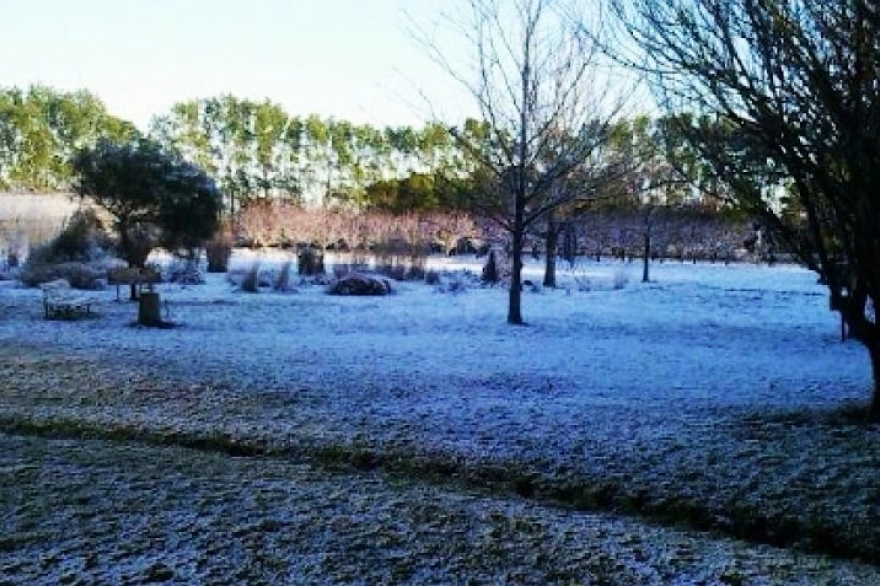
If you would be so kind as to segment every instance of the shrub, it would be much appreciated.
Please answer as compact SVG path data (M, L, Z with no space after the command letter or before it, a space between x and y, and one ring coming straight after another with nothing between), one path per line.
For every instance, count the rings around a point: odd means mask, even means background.
M585 274L574 275L574 280L577 290L581 292L590 292L592 288L592 284L590 278Z
M259 263L254 263L248 271L246 271L241 281L240 286L241 290L251 293L256 293L259 289Z
M335 295L376 296L391 294L392 290L390 283L385 279L369 275L359 274L352 273L334 282L328 289L328 293Z
M384 263L376 269L379 273L396 281L404 281L407 274L407 268L402 264Z
M84 262L105 256L105 250L109 245L103 226L94 209L86 208L76 211L56 238L51 243L51 247L54 258L59 261L77 261Z
M494 250L490 250L485 264L482 271L482 279L484 283L491 284L497 284L500 280L496 257Z
M110 243L96 214L93 209L83 209L75 212L57 236L46 244L33 248L28 256L27 262L35 265L68 262L88 262L106 256L106 249L110 247Z
M176 259L171 265L166 272L168 281L174 283L186 285L204 284L205 280L198 266L198 263L190 259Z
M455 295L465 293L469 288L470 284L476 280L476 276L467 271L460 271L445 275L446 278L440 283L437 289L440 293L449 293Z
M427 271L424 277L426 284L433 286L438 286L441 282L440 275L438 272L431 270L432 271Z
M29 262L21 269L20 280L27 286L32 287L58 279L66 279L73 289L95 290L103 288L106 283L106 272L97 268L78 262L70 262L53 264L49 263L33 263Z
M421 280L425 278L426 270L427 258L423 256L411 258L411 262L406 274L406 278L410 280Z
M324 274L325 270L323 252L319 249L308 246L300 251L298 255L298 274L309 277L321 274Z
M352 273L357 272L359 266L349 263L339 263L333 265L333 274L336 281Z
M276 276L273 285L273 289L277 291L287 291L291 290L290 280L291 262L285 262Z
M224 273L228 271L229 262L233 251L233 238L229 233L223 232L218 232L213 238L206 243L207 271L210 273Z
M626 273L622 271L617 271L614 275L612 285L615 290L622 290L628 285L629 279Z

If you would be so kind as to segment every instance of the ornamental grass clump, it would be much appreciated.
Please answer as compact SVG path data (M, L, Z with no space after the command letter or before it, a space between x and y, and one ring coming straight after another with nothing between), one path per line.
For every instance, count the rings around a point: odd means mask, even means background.
M290 280L292 262L287 262L283 263L279 271L275 276L274 281L272 286L273 290L281 292L293 290Z
M207 271L210 273L224 273L228 271L229 263L233 249L233 240L231 235L227 233L219 233L206 243L205 248L207 260Z
M307 246L300 251L298 255L298 274L304 277L310 277L325 274L325 269L323 252L319 249L311 246Z
M260 277L259 270L260 266L259 263L253 263L251 267L245 273L242 278L240 285L239 284L241 290L249 293L257 293L259 290Z

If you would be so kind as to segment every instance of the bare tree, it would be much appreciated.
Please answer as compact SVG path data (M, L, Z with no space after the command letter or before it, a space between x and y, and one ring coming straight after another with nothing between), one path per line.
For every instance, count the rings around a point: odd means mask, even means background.
M620 112L622 102L611 89L617 81L605 68L595 38L600 20L593 5L580 5L576 0L467 0L465 13L449 16L445 22L460 36L465 38L473 52L471 64L449 57L431 35L423 31L418 35L434 60L475 99L482 125L452 130L456 141L472 160L476 174L485 180L476 208L499 224L509 239L512 267L507 322L522 325L521 294L524 243L528 229L552 211L589 191L590 183L577 173L607 139L614 119ZM588 24L585 15L593 15Z
M610 0L630 44L644 50L633 62L650 74L662 104L672 111L696 110L704 123L693 123L682 128L733 200L756 217L808 267L817 272L829 288L832 307L839 311L854 337L868 348L875 377L870 417L880 421L880 333L873 307L880 294L880 200L875 192L880 181L880 15L876 2L865 0L841 0L837 2L809 2L766 0ZM781 206L781 195L788 197L794 205Z

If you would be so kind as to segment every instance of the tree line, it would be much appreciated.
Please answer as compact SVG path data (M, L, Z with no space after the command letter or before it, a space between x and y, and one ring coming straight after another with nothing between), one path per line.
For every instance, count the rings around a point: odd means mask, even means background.
M42 86L0 89L0 189L11 191L68 191L75 179L72 162L79 149L95 146L101 139L124 143L146 138L196 164L218 183L230 214L254 201L270 199L297 203L340 204L395 213L427 212L466 209L476 198L467 190L487 189L485 177L480 177L479 158L461 141L489 143L487 124L470 119L455 127L433 122L419 129L410 127L375 127L311 115L303 118L288 113L279 105L268 100L258 102L227 95L178 103L167 113L155 116L145 136L133 124L112 115L97 96L87 91L65 92ZM671 152L668 121L640 116L618 122L612 130L615 137L603 156L609 159L635 156L634 149ZM683 189L666 189L663 204L698 203L706 198ZM615 194L608 190L604 199L631 206L621 190ZM662 180L655 168L653 180Z
M350 210L396 215L422 214L434 225L439 214L483 216L503 222L507 205L481 160L497 142L488 123L470 119L452 127L434 123L419 129L408 127L376 127L314 116L297 117L269 100L253 101L226 95L177 103L169 112L155 116L145 137L132 125L111 115L97 96L86 91L63 92L40 86L0 90L0 189L34 191L69 191L76 181L73 163L77 151L107 141L124 144L146 139L203 169L219 188L227 217L234 217L245 239L277 244L296 230L276 225L291 215L286 212L274 219L272 230L255 231L256 220L274 206L344 207ZM636 210L663 207L668 217L672 210L713 210L711 197L680 178L682 168L696 177L695 154L687 151L670 120L639 116L605 125L594 119L585 127L596 134L590 162L569 165L583 175L581 185L573 181L564 197L569 205L554 207L552 215L539 210L523 235L530 240L543 238L541 250L559 250L561 230L586 229L587 224L577 218L595 217L596 209ZM608 238L605 253L620 245L632 249L631 238ZM608 173L601 181L583 183L583 176ZM579 251L595 247L582 242ZM580 237L600 241L599 235ZM474 236L470 229L459 236Z

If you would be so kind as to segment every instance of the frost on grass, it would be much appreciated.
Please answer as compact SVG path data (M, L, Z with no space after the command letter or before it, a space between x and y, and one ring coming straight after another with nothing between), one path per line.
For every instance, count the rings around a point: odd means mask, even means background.
M38 293L6 283L0 291L0 421L5 429L73 438L108 437L149 445L187 445L201 449L194 461L220 454L280 454L291 462L309 454L366 468L378 466L409 478L443 475L504 494L495 507L528 506L511 495L519 491L537 502L558 499L576 506L640 514L766 541L820 547L822 542L840 544L844 554L878 559L877 428L854 423L841 414L868 396L871 369L860 346L839 343L837 322L812 274L790 267L656 265L652 282L614 289L615 275L629 266L611 263L582 266L577 278L589 278L589 291L566 285L523 299L529 329L505 326L505 290L472 286L465 295L438 295L432 286L405 282L392 299L334 297L310 286L291 296L267 289L259 295L243 295L219 275L207 275L205 286L159 286L179 328L159 332L127 328L137 308L113 301L113 290L97 309L101 318L69 324L43 321ZM687 533L653 533L652 526L606 518L629 527L610 550L587 555L583 545L549 553L548 568L573 568L557 578L532 554L536 544L492 535L527 535L529 526L550 543L569 515L538 506L530 516L503 512L496 525L482 500L473 513L483 525L450 525L469 537L462 542L425 536L429 521L379 536L368 532L386 521L377 501L355 521L341 515L341 527L363 524L362 548L401 573L376 575L377 581L431 582L421 577L494 576L491 581L532 583L578 581L612 571L637 583L670 583L680 576L749 583L749 575L784 584L804 572L848 578L868 569L814 559L803 569L788 566L793 552L749 547ZM343 545L330 529L323 542L256 541L252 549L229 542L228 559L251 560L235 565L246 572L291 571L293 551L301 567L337 572L339 581L357 581L358 570L336 554ZM205 509L171 514L154 527L145 519L120 514L119 527L130 527L133 552L114 553L117 564L132 563L131 575L186 576L217 570L198 548L182 564L165 567L141 536L183 519L232 515L222 502L232 493L208 486ZM36 522L15 530L13 564L49 547ZM125 491L167 494L167 486L146 477L117 484ZM268 535L284 513L269 509L256 531L242 521L241 535ZM78 543L50 553L65 567L79 568ZM463 544L461 566L430 550L451 542ZM97 482L118 472L90 465L70 469ZM344 495L354 481L342 475L317 492ZM179 480L187 487L210 481L195 473ZM457 488L436 498L468 500ZM30 455L5 470L41 461ZM85 454L87 448L74 441L70 453ZM238 267L253 267L255 258L243 258ZM253 490L240 490L236 498L249 499ZM372 542L384 543L381 553L369 548ZM412 550L427 554L413 563ZM409 496L394 498L414 508ZM482 557L468 558L469 547Z
M880 577L874 568L648 525L610 516L575 513L514 498L499 498L373 474L331 473L279 459L243 459L177 448L92 440L51 440L0 435L0 496L3 500L0 575L9 584L104 583L146 583L160 581L187 584L222 583L515 583L519 584L596 583L632 584L759 583L797 584L813 581L863 585Z

